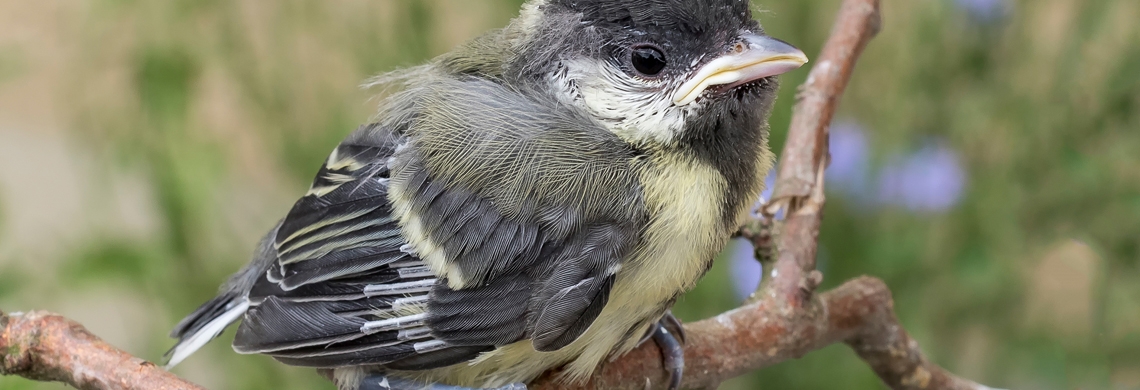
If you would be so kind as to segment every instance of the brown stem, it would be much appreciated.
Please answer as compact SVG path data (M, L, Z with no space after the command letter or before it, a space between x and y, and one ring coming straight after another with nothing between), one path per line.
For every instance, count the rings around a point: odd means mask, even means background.
M898 390L936 389L957 390L981 390L987 387L954 376L925 359L918 345L902 328L893 311L893 302L889 289L878 278L862 277L848 282L832 291L813 297L802 309L794 311L779 310L778 303L767 300L733 310L712 318L686 325L687 341L685 347L686 367L683 388L711 388L726 380L755 370L800 357L810 352L838 342L846 342L868 361L889 387ZM665 389L667 374L663 371L659 349L652 343L646 343L617 360L604 366L584 385L570 385L558 382L558 372L551 373L532 384L532 389L551 390L590 389Z
M729 378L795 358L837 342L847 342L894 389L916 389L982 390L986 387L955 377L927 360L916 343L902 328L893 312L893 302L888 288L878 279L864 277L853 280L831 291L815 297L800 311L780 310L771 299L748 305L706 320L686 325L687 341L685 348L686 368L685 388L712 387ZM112 347L88 332L80 325L59 315L41 312L19 315L0 315L0 374L22 376L34 380L63 382L80 389L202 389L149 363ZM661 365L660 352L653 343L647 343L604 367L587 383L579 387L557 382L558 373L554 371L531 386L535 389L663 389L666 377Z
M768 293L794 310L802 306L821 281L822 275L815 271L816 250L825 199L823 189L823 174L827 164L828 130L836 109L862 51L881 28L879 0L844 0L833 30L807 80L800 88L786 145L783 151L772 202L763 209L768 217L780 209L786 210L787 220L777 243L779 254L773 271L777 274Z
M56 381L65 383L79 389L141 390L146 389L203 389L198 386L175 376L152 363L132 356L111 346L89 332L80 324L55 314L44 312L32 312L22 314L0 315L0 375L16 375L39 381Z
M833 30L805 83L800 87L792 121L785 147L781 156L781 163L773 198L776 202L809 198L816 190L819 169L824 166L827 151L828 131L832 118L862 51L881 28L879 0L844 0ZM791 205L798 208L804 205Z

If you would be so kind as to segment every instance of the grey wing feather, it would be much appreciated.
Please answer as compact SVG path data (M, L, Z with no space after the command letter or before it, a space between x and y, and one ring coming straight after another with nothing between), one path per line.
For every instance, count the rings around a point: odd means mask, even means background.
M408 252L398 224L393 218L387 197L389 174L387 161L403 140L380 125L368 125L357 131L380 135L370 139L345 142L334 151L318 174L308 194L296 203L277 231L273 245L278 257L249 291L250 308L235 338L234 349L242 353L265 353L289 364L314 367L334 367L359 364L382 364L449 348L434 341L421 320L407 320L407 309L426 302L428 292L436 279L417 258Z
M353 340L366 336L359 330L367 322L359 317L339 315L330 311L320 302L290 302L270 296L259 305L249 310L235 338L234 349L240 353L270 353L317 345L331 345ZM319 328L313 324L320 324Z
M620 224L612 223L594 227L579 235L568 246L566 253L573 256L560 261L539 292L537 302L541 303L532 337L535 348L541 351L551 351L559 349L572 342L587 329L608 301L610 289L613 285L616 271L612 267L614 258L622 255L633 245L631 232L623 230Z
M536 97L477 79L440 78L397 97L402 111L388 114L389 122L362 127L334 151L315 179L309 193L298 201L264 246L265 255L244 271L246 283L202 307L196 317L209 318L236 297L249 307L235 340L235 350L246 353L266 353L288 364L317 367L369 364L399 369L429 369L469 360L493 348L531 337L537 350L555 350L570 343L588 328L607 301L619 263L635 245L646 217L637 182L630 166L634 153L607 131L592 128L570 110L553 110ZM395 218L389 192L398 184L411 197L411 212L421 218L425 233L473 283L453 290L414 253ZM175 331L191 330L203 321L189 319Z
M555 351L571 343L589 327L607 302L610 288L612 288L615 276L611 274L590 277L562 289L547 301L538 317L531 341L537 351Z
M532 290L532 278L522 274L513 274L498 279L495 283L456 291L449 288L445 285L437 286L431 293L428 324L440 338L456 345L486 345L501 346L524 338L526 331L525 321Z
M607 302L614 275L621 262L636 245L647 217L632 164L638 155L614 135L595 126L593 121L537 94L508 89L483 79L437 79L420 100L421 118L407 129L411 147L398 152L392 162L393 180L413 195L412 212L422 220L430 240L441 247L451 264L462 270L465 288L456 291L441 283L433 289L428 321L439 338L455 345L471 345L530 337L538 350L556 350L570 343L588 328ZM493 316L526 320L506 324ZM517 316L521 306L527 307L522 317Z

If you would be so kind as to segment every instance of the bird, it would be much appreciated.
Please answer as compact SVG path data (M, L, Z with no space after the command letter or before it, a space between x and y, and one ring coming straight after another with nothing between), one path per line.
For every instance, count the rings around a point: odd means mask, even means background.
M521 389L548 370L563 367L558 380L576 383L588 379L601 364L651 339L661 345L673 390L683 376L682 329L668 311L681 294L692 289L748 215L776 158L768 146L768 118L778 92L778 77L809 62L802 50L764 33L747 0L529 0L506 26L486 33L421 65L375 77L367 85L385 90L375 118L350 134L325 159L309 189L259 243L251 262L222 285L219 294L178 323L170 336L179 339L167 355L172 368L240 319L232 347L240 354L266 354L285 364L322 369L341 390L416 389Z

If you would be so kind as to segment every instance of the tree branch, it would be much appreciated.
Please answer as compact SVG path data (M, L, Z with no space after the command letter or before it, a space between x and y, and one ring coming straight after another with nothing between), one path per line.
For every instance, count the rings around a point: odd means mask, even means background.
M90 390L135 390L154 389L169 390L178 389L201 390L202 388L176 376L150 362L135 357L111 346L86 330L82 325L58 315L45 312L35 312L8 315L0 312L0 375L17 375L33 380L62 382L79 389Z
M682 388L714 388L722 381L759 369L799 357L837 342L844 342L852 346L861 357L868 361L888 386L897 390L983 390L988 388L956 377L924 358L915 341L903 330L893 311L893 302L888 287L878 279L863 276L809 300L803 309L794 311L781 310L777 301L765 300L727 312L715 317L686 325L687 339L685 347L686 370ZM530 387L544 390L665 389L669 378L662 367L659 349L652 343L645 344L601 368L587 384L581 386L559 383L557 373L543 377Z
M878 0L844 0L833 30L807 80L800 88L786 144L782 154L772 201L761 210L769 218L783 208L787 216L783 231L777 238L778 255L773 272L775 277L768 293L770 297L781 301L792 310L802 306L823 279L816 269L815 261L823 206L825 202L823 177L828 161L829 128L835 111L863 50L882 27Z

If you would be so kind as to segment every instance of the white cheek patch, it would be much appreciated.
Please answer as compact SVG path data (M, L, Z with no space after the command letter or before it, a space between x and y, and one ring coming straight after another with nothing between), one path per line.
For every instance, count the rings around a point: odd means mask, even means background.
M594 60L567 61L562 71L553 75L550 82L563 102L583 108L612 132L632 143L673 144L683 129L688 113L699 109L699 103L682 107L676 106L671 98L674 88L662 81L636 78L610 64Z

